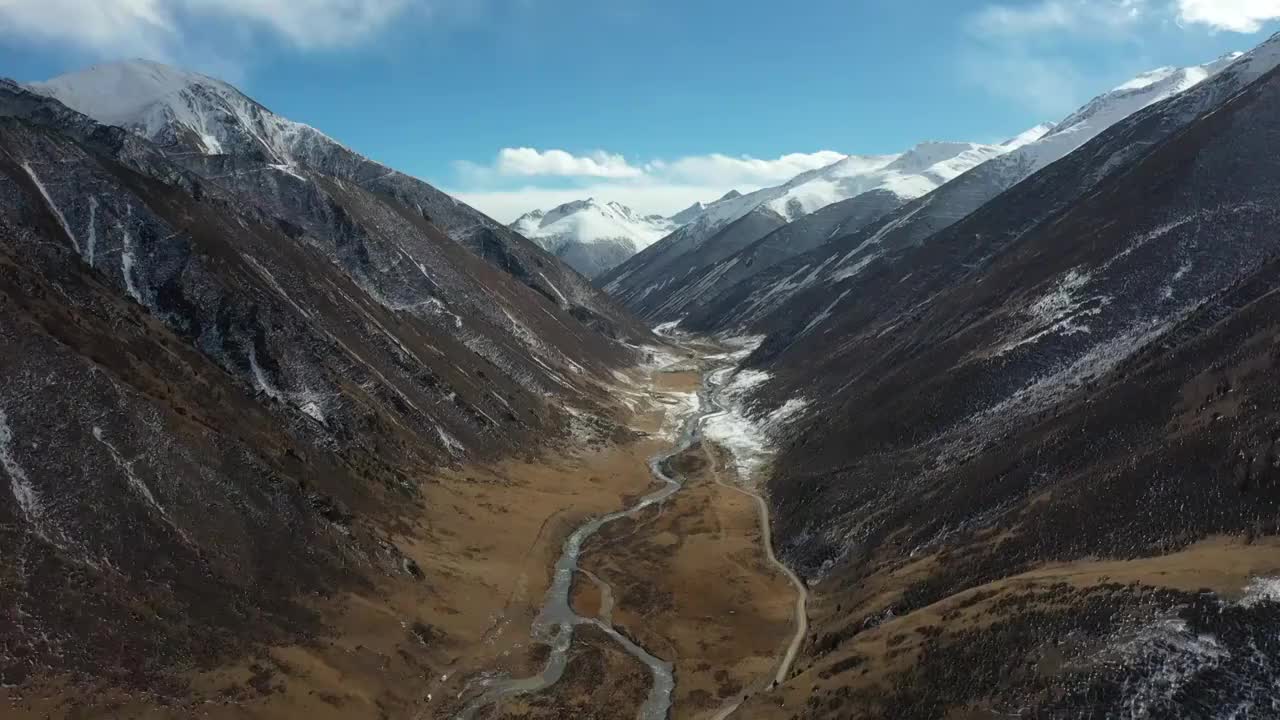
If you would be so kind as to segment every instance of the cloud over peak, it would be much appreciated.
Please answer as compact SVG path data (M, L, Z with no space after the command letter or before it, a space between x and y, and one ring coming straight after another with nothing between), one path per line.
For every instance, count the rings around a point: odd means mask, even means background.
M644 170L631 166L623 156L602 151L597 151L585 156L576 156L563 150L554 149L543 151L532 148L522 147L518 148L505 148L500 151L493 169L501 176L534 177L539 176L613 178L636 178L644 175Z
M523 147L501 149L493 161L486 166L466 161L457 162L461 187L451 189L463 199L502 220L509 220L533 208L548 207L589 195L617 200L644 213L671 214L697 201L710 201L733 189L748 191L785 182L804 172L833 164L846 156L828 149L810 153L789 153L772 159L714 153L635 163L620 154L599 150L581 155L558 149L543 150Z

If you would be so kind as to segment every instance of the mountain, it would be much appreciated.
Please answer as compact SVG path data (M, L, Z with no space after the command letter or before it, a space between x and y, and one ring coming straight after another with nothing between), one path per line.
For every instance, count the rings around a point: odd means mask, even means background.
M1008 151L1016 150L1024 146L1038 141L1053 131L1055 126L1051 123L1043 123L1027 130L1002 144L1002 146Z
M51 697L169 698L221 663L253 655L272 668L288 667L259 651L265 646L315 649L344 619L321 613L324 602L359 597L398 635L368 667L410 669L419 680L453 638L421 623L419 611L459 578L456 568L424 563L449 540L425 514L477 512L474 503L449 498L483 486L469 476L441 491L439 479L464 463L494 463L625 431L612 425L619 370L635 363L650 334L554 257L424 183L374 164L309 128L277 117L222 82L152 64L130 63L96 68L32 88L0 80L0 398L0 578L9 621L0 623L0 687L24 693L31 678L57 678L49 694L11 700L20 715ZM209 691L243 699L260 694L230 678ZM394 594L414 599L406 612L378 603ZM121 126L104 125L54 99L60 97ZM262 693L272 693L271 671L254 662ZM205 712L182 706L178 717Z
M674 220L655 215L642 216L625 206L615 202L601 204L591 199L564 204L548 211L535 210L521 217L510 225L511 229L534 241L541 247L587 277L594 277L618 265L659 240L677 227Z
M677 226L681 226L689 223L706 211L706 205L699 201L682 211L671 216L670 220Z
M745 195L735 193L703 208L702 212L665 239L598 279L598 284L637 313L652 320L680 318L685 307L738 263L730 259L737 253L788 224L842 201L862 209L867 222L943 185L972 168L1011 150L1013 145L997 146L950 142L926 142L898 155L870 156L848 156L831 165L801 174L784 184Z
M1181 93L1233 65L1239 56L1233 54L1204 65L1177 70L1168 68L1153 71L1100 96L1042 134L1044 125L1005 146L1011 149L934 191L879 216L883 205L867 209L865 203L846 201L793 223L755 245L687 277L678 288L668 288L662 301L640 306L621 298L649 317L668 321L683 318L685 327L700 330L751 325L776 312L779 318L792 318L799 311L788 302L823 277L839 278L855 274L863 263L893 249L916 244L966 216L1011 187L1072 152L1119 121L1150 106ZM1128 152L1137 152L1146 145L1136 145ZM1039 134L1039 139L1017 145Z
M782 688L744 704L743 716L767 718L1030 716L1034 717L1239 717L1270 713L1272 688L1280 675L1274 557L1280 512L1276 432L1280 398L1272 381L1280 332L1280 238L1274 231L1280 166L1269 151L1280 138L1279 37L1110 128L939 231L911 241L894 234L942 200L915 202L871 237L859 235L834 253L812 253L786 265L786 282L761 287L791 297L747 327L768 334L747 364L757 387L749 400L758 415L798 405L769 482L781 552L821 597L803 660ZM867 242L880 248L873 256L853 253Z
M395 198L461 244L561 306L597 317L601 323L615 325L627 322L612 303L585 280L506 227L422 181L365 158L313 128L275 114L227 83L209 77L144 60L98 65L28 87L102 123L125 128L162 148L170 159L203 176L249 174L241 165L247 161L260 178L288 176L302 167L371 193Z

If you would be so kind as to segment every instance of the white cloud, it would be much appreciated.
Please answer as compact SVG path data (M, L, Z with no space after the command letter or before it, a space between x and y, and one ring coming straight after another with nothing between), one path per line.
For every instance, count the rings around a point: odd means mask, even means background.
M1206 25L1216 30L1223 30L1242 33L1255 33L1262 29L1263 23L1280 18L1280 0L1178 0L1178 17L1182 23Z
M139 50L141 54L152 54L175 36L176 30L171 19L156 0L107 0L87 3L80 0L0 0L0 33L18 39L38 39L68 44L95 52L108 53L123 49L126 44ZM66 18L77 18L69 23Z
M1012 101L1046 118L1061 118L1115 79L1092 64L1081 62L1083 47L1110 53L1119 47L1140 48L1147 32L1172 18L1171 0L1034 0L1026 2L999 2L984 5L970 16L966 24L971 41L960 51L955 68L961 80L997 98Z
M588 197L617 201L644 213L673 214L698 201L709 202L732 190L747 192L784 182L806 171L826 166L844 158L844 154L828 150L811 153L792 153L769 159L715 153L635 164L619 154L601 151L578 155L562 150L541 150L530 148L504 148L488 166L464 161L456 163L460 187L449 192L500 220L508 222L535 208L547 209L563 203ZM509 187L513 178L524 178L528 184L517 188Z
M600 151L584 156L576 156L568 152L557 149L542 151L532 148L505 148L500 151L493 170L502 176L525 176L632 178L643 176L644 171L629 164L623 156Z
M971 28L979 34L990 37L1018 37L1041 33L1059 33L1066 32L1092 34L1125 32L1134 27L1146 17L1148 12L1148 0L1041 0L1032 4L1014 5L993 4L983 8L971 19Z
M1078 107L1082 100L1101 87L1097 82L1089 82L1069 59L1059 57L1038 55L1019 49L1007 49L1003 51L977 52L963 56L957 66L964 81L994 97L1012 101L1049 120L1061 119Z
M652 174L686 181L713 184L756 183L766 184L786 181L804 172L832 164L843 158L844 154L828 150L811 153L790 153L771 160L744 156L735 157L719 154L684 157L669 163L658 161L648 164L645 168Z
M423 0L0 0L0 34L16 40L52 42L103 55L137 54L165 58L179 53L192 40L208 40L209 23L227 23L238 30L265 31L279 35L298 48L309 49L344 46L367 39L411 7L430 10L436 3Z
M682 157L671 161L656 160L640 165L632 164L622 155L599 150L583 155L576 155L560 149L542 150L531 148L503 148L491 165L479 165L465 161L457 163L457 167L466 180L474 184L484 184L502 177L606 178L669 182L692 185L715 185L760 184L785 181L803 172L831 164L843 158L844 154L828 150L811 153L790 153L770 160L749 156L730 156L718 153Z

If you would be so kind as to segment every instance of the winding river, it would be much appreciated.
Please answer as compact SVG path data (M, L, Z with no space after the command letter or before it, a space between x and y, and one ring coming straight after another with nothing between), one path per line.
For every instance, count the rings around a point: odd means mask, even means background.
M673 666L656 657L616 630L608 619L582 617L572 610L570 599L573 582L584 543L606 525L621 519L636 516L644 510L668 499L683 487L682 480L668 474L664 468L667 461L686 451L699 441L703 419L719 411L714 394L718 388L712 378L728 376L714 371L706 374L698 394L700 408L684 420L678 440L673 449L650 459L649 464L652 474L664 486L626 510L591 519L574 531L565 542L542 608L532 627L532 639L551 648L548 659L541 673L527 678L488 678L479 682L484 691L456 716L457 720L472 720L483 709L510 697L540 692L554 686L564 675L576 627L583 624L596 626L615 640L631 655L648 667L653 677L651 689L637 716L639 720L666 720L670 711L674 686Z

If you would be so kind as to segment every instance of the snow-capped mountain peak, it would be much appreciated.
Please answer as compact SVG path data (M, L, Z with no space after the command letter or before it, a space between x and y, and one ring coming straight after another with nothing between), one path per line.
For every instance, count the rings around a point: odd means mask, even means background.
M260 155L283 165L296 165L299 156L319 147L342 147L338 142L312 127L278 116L225 82L203 75L143 59L99 64L43 82L29 83L30 90L55 98L67 106L104 123L124 127L164 147L191 150L209 155Z
M673 220L655 215L644 216L615 201L600 203L594 197L566 203L546 211L536 210L522 216L509 226L559 257L583 274L593 276L613 267L656 242L678 227Z

